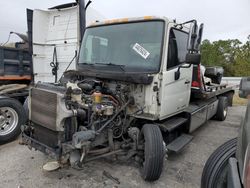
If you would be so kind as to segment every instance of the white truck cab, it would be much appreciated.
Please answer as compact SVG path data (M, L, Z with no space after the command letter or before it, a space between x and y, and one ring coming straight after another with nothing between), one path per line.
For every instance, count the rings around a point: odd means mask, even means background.
M153 71L148 71L148 75L154 80L149 84L143 86L144 90L143 103L145 115L143 118L155 120L157 119L162 120L184 111L188 107L190 100L193 69L193 65L186 62L186 55L188 51L190 38L190 29L186 24L182 25L178 25L176 22L165 17L145 16L146 17L134 18L126 18L93 23L86 31L86 35L83 40L82 53L79 60L78 67L93 60L96 51L94 49L100 48L96 46L93 49L93 45L98 42L91 41L96 38L100 40L99 43L101 51L107 50L103 53L109 53L109 61L115 64L119 64L125 66L130 66L128 62L134 61L133 70L127 70L127 72L134 72L139 74L143 72L143 69L147 74L146 68L151 68ZM107 34L105 33L112 29L113 30L111 34ZM104 54L102 54L100 59L105 59ZM140 67L141 71L136 70L136 66ZM174 77L178 71L178 78ZM89 31L93 31L94 34L89 34ZM85 59L80 59L85 55ZM104 30L104 33L98 32ZM100 61L97 57L96 61ZM141 28L144 32L140 31ZM118 32L120 29L121 33ZM183 66L184 68L179 68Z
M142 178L148 181L155 181L161 176L165 152L179 152L192 138L192 132L213 117L221 121L225 120L230 99L234 92L233 88L222 84L205 83L200 70L200 64L201 56L199 47L201 42L203 27L203 23L198 29L197 22L193 20L183 23L177 23L164 17L146 16L138 18L125 18L94 23L81 32L82 37L81 46L77 60L76 70L66 71L59 83L54 84L42 83L35 84L30 90L29 103L29 121L22 129L23 142L28 145L52 156L60 162L61 160L69 162L71 166L81 168L86 162L111 155L115 155L125 160L132 158L140 164ZM85 2L80 0L83 8L79 10L85 11Z

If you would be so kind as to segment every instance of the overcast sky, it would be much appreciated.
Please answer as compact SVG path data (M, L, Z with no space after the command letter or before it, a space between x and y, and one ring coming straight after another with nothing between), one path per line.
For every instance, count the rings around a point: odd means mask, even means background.
M108 19L112 18L131 17L135 16L154 15L165 16L171 18L175 18L179 21L186 21L194 18L205 24L204 33L204 38L214 41L220 39L233 39L237 38L242 41L246 41L247 37L250 33L250 0L171 0L93 0L92 7L98 11ZM5 42L7 39L10 31L22 32L22 33L26 32L26 8L37 9L46 9L55 5L71 2L75 0L0 0L0 43ZM19 40L12 35L11 41Z

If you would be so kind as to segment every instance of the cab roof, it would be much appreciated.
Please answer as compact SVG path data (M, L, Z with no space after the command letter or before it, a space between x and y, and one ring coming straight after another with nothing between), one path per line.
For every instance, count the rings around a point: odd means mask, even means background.
M113 19L101 21L97 21L89 25L90 27L93 26L106 25L113 24L126 23L140 21L158 20L161 20L167 22L173 21L174 20L169 20L169 19L165 17L155 16L145 16L141 17L137 17L125 18Z
M139 17L123 18L107 20L101 21L97 21L92 23L87 27L92 27L106 25L118 24L125 23L145 21L156 20L161 20L167 23L171 22L173 23L180 24L182 23L177 23L176 21L172 19L168 19L167 17L161 16L142 16L144 17ZM184 26L181 26L181 30L186 31L184 32L189 32L189 27L185 26L187 25L182 25Z

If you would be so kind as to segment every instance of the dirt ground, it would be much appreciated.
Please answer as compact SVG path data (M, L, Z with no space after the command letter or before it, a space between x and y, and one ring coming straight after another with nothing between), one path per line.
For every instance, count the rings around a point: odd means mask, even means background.
M237 136L240 122L243 114L245 113L245 107L240 106L236 106L229 109L229 113L227 118L224 122L210 121L194 132L194 138L190 144L186 146L184 150L178 154L168 156L165 160L164 168L161 177L158 181L151 183L146 182L141 179L139 172L135 165L130 162L121 162L113 161L110 159L104 159L88 163L83 170L77 170L69 168L69 167L52 172L44 172L41 166L49 160L45 155L37 151L29 150L26 146L20 145L18 140L11 143L0 146L0 162L1 166L0 175L0 188L53 188L62 188L117 187L121 188L134 187L156 187L179 188L196 188L200 187L200 180L203 166L211 153L220 145L226 141ZM120 185L102 175L104 170L110 173L115 177L119 179Z

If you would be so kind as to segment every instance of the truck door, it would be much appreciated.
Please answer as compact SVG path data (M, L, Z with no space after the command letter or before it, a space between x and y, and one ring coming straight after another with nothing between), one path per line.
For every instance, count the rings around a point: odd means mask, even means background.
M169 32L169 39L167 53L167 60L166 65L163 70L162 85L161 96L160 94L161 102L160 119L162 119L177 113L181 111L187 107L189 103L191 90L192 74L192 66L189 68L180 68L180 75L179 79L175 80L175 73L180 65L185 65L185 59L187 51L188 33L182 31L175 28L171 28Z

